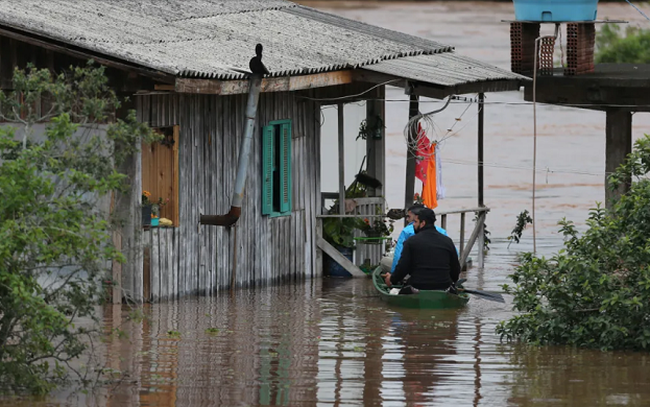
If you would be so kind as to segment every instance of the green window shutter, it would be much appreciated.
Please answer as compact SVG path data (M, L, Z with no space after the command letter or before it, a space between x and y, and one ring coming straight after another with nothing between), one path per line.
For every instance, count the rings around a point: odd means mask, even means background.
M266 126L263 128L262 159L262 165L263 169L262 180L262 215L270 215L273 211L273 178L274 156L274 126Z
M281 171L280 176L280 212L284 214L291 212L292 208L292 202L291 157L291 144L292 140L291 129L291 121L280 124L280 167Z

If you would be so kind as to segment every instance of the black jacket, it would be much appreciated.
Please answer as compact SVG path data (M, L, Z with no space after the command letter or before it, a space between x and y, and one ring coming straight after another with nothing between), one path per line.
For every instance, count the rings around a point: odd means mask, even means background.
M452 240L448 237L441 234L432 225L424 228L405 241L400 259L390 280L392 284L400 284L405 277L410 274L409 284L418 289L444 289L457 281L460 274L460 266L457 252Z

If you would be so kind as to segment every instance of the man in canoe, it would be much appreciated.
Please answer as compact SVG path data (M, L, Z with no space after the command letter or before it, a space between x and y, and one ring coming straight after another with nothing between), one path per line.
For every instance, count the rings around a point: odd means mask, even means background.
M410 275L407 285L419 290L446 290L458 281L460 273L460 265L457 252L452 240L436 230L435 225L436 218L433 210L422 207L416 215L413 224L415 235L407 240L404 244L400 258L394 272L386 274L385 281L388 287L394 284L400 284L406 276ZM414 292L406 287L399 294L405 294Z
M394 273L396 267L400 258L404 243L407 239L415 235L415 232L413 224L415 217L420 211L422 209L427 208L421 204L415 204L406 210L406 217L408 224L401 232L396 243L394 254L392 257L387 256L382 259L380 264L383 272L387 272ZM448 236L446 230L436 225L435 227L437 231L446 236Z

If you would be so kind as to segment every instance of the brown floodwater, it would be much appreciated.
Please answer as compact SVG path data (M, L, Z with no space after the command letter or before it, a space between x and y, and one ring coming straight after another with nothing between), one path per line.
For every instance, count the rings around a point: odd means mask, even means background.
M117 306L103 309L106 327L122 324L130 339L115 340L106 344L109 367L129 374L122 383L93 397L58 395L48 406L81 405L119 406L491 406L545 406L646 405L650 399L650 357L644 353L605 352L557 347L540 348L502 343L494 332L496 324L511 314L507 305L473 299L463 310L433 311L407 310L385 306L376 296L369 280L321 279L296 284L220 293L217 297L187 299L178 302L145 306L146 319L142 323L126 322L129 307ZM510 270L514 257L501 242L489 257L489 266L484 271L473 269L467 273L469 286L495 288ZM12 400L0 405L35 405L33 400L22 403Z
M320 279L286 285L217 293L216 297L189 298L176 302L144 306L146 317L142 322L125 321L130 309L119 305L101 310L106 329L122 325L129 339L113 339L99 348L110 368L128 374L121 383L87 396L63 389L44 400L0 400L0 406L263 406L272 405L295 406L541 406L650 405L650 359L647 353L605 352L557 347L538 348L501 342L494 330L498 322L512 316L510 303L500 304L473 298L465 309L454 311L415 311L386 307L375 295L370 280ZM566 215L582 229L589 209L604 198L605 114L588 110L538 106L537 250L550 255L563 244L557 232L557 221ZM493 241L483 269L473 268L466 273L468 287L498 291L514 268L517 252L533 249L530 230L526 230L521 244L508 247L507 238L519 212L531 208L532 168L532 105L520 103L524 96L519 92L489 94L486 107L485 202L491 209L487 222ZM319 2L315 6L352 18L457 46L457 52L509 69L509 30L501 20L512 18L512 3L441 2L419 3ZM438 131L431 138L448 136L446 129L454 125L453 135L442 144L443 173L448 196L440 202L439 210L476 207L477 194L476 167L476 106L455 103L434 118ZM404 185L405 149L402 132L409 109L402 89L387 90L387 200L390 207L402 206ZM638 26L644 18L626 4L600 4L598 17L623 18ZM649 115L636 114L633 126L635 139L650 131ZM449 234L459 236L458 219L449 217ZM424 100L422 110L439 106L439 102Z

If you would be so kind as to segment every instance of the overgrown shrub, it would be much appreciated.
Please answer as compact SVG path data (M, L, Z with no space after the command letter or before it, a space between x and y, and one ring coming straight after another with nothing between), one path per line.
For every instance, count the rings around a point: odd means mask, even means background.
M587 223L588 228L581 236L571 221L565 219L560 222L562 232L566 238L564 248L551 258L537 257L529 253L523 255L521 262L511 277L514 286L504 285L504 290L514 296L514 309L520 313L497 327L497 333L507 340L520 340L537 344L565 344L591 348L644 350L650 348L650 181L645 176L650 170L650 135L635 142L634 149L622 166L608 180L609 188L616 188L622 183L631 182L629 191L614 203L609 211L599 206L591 210Z
M124 259L112 246L112 232L107 210L99 207L98 202L123 186L126 177L116 170L122 159L135 151L140 139L153 140L153 133L147 126L136 121L134 111L124 120L114 120L113 115L120 102L110 89L103 69L91 66L71 69L66 74L55 77L47 70L29 68L25 71L15 70L13 80L13 92L0 94L0 115L3 122L14 123L0 126L0 392L46 393L75 371L83 381L91 367L87 363L72 365L92 345L97 328L96 307L102 300L102 282L110 279L107 268L111 262ZM46 125L41 135L34 127L39 123Z

